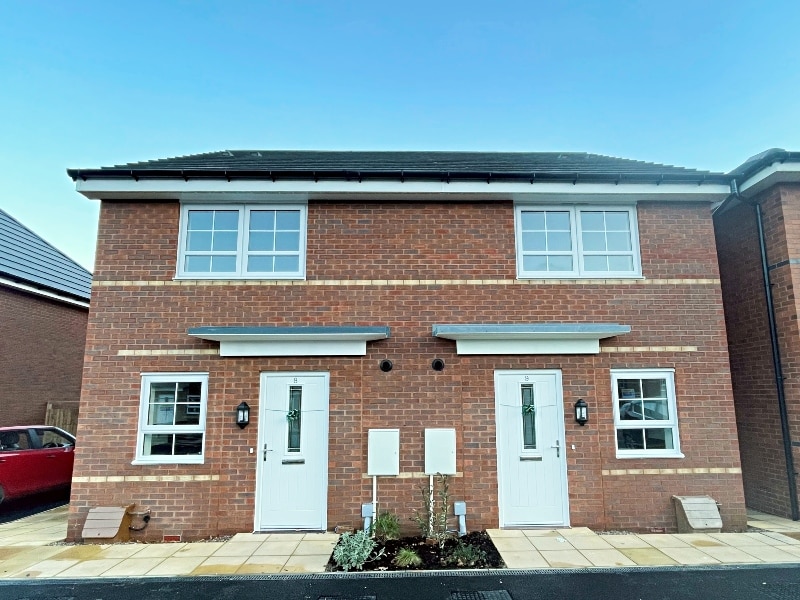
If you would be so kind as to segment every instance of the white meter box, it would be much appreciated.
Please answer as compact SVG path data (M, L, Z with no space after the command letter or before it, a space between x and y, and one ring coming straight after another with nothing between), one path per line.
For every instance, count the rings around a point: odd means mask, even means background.
M449 429L425 429L425 473L429 475L433 475L438 473L444 475L452 475L456 474L456 430L447 428Z
M370 429L368 432L368 457L367 474L371 476L395 476L399 475L399 429Z

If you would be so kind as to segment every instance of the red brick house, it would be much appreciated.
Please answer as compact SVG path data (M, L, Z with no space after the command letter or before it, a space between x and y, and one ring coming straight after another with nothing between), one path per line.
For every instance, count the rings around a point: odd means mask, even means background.
M5 212L0 211L0 338L0 426L39 424L45 423L48 405L73 417L56 423L69 429L77 420L92 274L59 251Z
M753 157L729 174L733 194L713 212L718 248L745 493L748 507L799 520L797 471L800 464L800 330L798 326L799 311L795 290L800 280L800 153L773 149Z
M449 469L451 498L467 502L467 527L589 526L601 529L677 528L670 496L707 494L719 501L726 530L742 529L746 521L711 206L730 193L726 175L581 153L324 152L227 151L98 169L69 169L80 193L101 203L97 260L88 335L69 535L76 538L89 507L133 502L151 510L152 520L139 537L181 539L252 530L323 529L358 526L363 503L372 503L375 474L378 509L395 512L407 523L433 470ZM576 422L576 406L588 406L588 423ZM246 403L250 423L236 423Z

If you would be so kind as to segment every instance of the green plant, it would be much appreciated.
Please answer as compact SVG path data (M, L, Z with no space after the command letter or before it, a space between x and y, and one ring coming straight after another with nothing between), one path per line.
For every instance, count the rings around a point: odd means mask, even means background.
M383 553L383 549L376 553L374 551L376 544L375 540L370 537L369 532L360 530L355 533L344 533L340 538L338 543L333 551L333 559L337 565L345 571L347 571L351 568L361 570L366 562L379 558Z
M383 512L378 515L373 524L372 531L377 539L384 540L390 540L399 539L400 535L400 523L399 518L395 513Z
M397 566L403 568L413 566L419 566L423 562L417 552L409 548L404 547L397 551L395 558L391 561Z
M447 475L437 474L434 479L434 489L424 486L420 488L423 507L422 511L416 510L411 520L417 524L423 537L435 540L442 550L445 543L452 535L448 527L450 503L449 496L449 481Z
M449 564L464 567L472 567L479 566L486 561L486 553L481 549L473 545L459 541L457 545L450 551L444 560L445 564Z

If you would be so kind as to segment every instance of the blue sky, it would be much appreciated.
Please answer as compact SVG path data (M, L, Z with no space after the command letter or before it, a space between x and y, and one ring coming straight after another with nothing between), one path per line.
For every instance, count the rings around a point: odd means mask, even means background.
M117 2L0 0L0 207L84 266L92 268L99 203L80 197L64 170L69 167L92 167L226 149L305 149L583 151L727 172L751 156L773 146L800 151L800 2L706 1L484 1L368 2L339 0L190 2L160 1Z

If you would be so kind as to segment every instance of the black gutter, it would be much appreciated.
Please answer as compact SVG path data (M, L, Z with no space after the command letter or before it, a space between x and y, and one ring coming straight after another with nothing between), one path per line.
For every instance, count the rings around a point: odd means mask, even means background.
M800 512L798 505L797 489L792 447L791 433L789 425L785 393L784 378L779 344L774 302L771 287L768 259L761 207L760 203L752 202L756 217L764 286L764 290L767 309L776 388L784 449L791 515L794 521L800 520ZM732 186L735 190L735 179Z
M141 169L108 168L104 169L68 169L67 173L73 180L104 179L178 179L239 179L304 180L315 181L324 180L355 181L374 180L451 182L456 181L490 181L527 182L532 184L536 182L629 183L649 183L664 184L687 183L700 185L707 184L717 184L728 185L730 180L728 175L716 173L688 173L684 174L587 172L542 172L418 171L396 170L304 170L232 169Z

